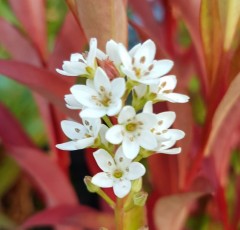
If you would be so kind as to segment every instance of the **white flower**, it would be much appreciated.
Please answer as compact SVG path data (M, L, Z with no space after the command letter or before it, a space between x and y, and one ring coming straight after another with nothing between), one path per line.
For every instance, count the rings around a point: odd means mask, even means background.
M106 43L106 54L100 50L98 48L97 51L97 58L101 60L104 60L109 58L113 63L117 66L121 64L121 60L119 54L118 43L114 42L116 41L110 40Z
M174 88L175 89L177 82L176 76L172 75L168 75L168 76L161 77L159 80L159 83L155 84L150 84L149 87L149 94L156 95L154 99L154 100L163 101L168 101L174 103L184 103L189 101L189 97L186 95L181 94L177 93L173 93ZM147 90L147 86L142 84L139 85L134 87L134 91L135 91L138 98L142 98L142 97L146 96Z
M95 71L95 61L97 49L97 42L96 38L92 38L90 41L90 48L88 54L86 54L86 59L82 54L76 53L71 55L70 60L71 61L64 61L62 68L64 70L57 69L55 70L59 73L63 75L69 76L88 75Z
M145 84L152 84L158 82L160 77L164 75L170 71L174 63L170 60L164 59L166 60L154 60L155 55L156 51L156 46L152 40L146 40L143 44L139 44L133 48L129 53L124 46L120 44L119 47L119 53L122 63L121 69L123 73L127 75L131 80Z
M101 124L101 120L99 119L93 119L89 118L87 119L83 119L83 125L79 123L73 121L65 120L61 122L61 126L63 131L67 137L71 139L71 141L65 143L59 144L56 145L57 148L64 150L69 150L69 151L73 150L82 149L88 147L93 146L95 141L98 137L99 132L102 125Z
M152 130L152 132L155 136L157 140L157 145L154 149L154 151L161 153L174 154L180 153L181 152L181 148L175 148L169 149L174 146L177 140L184 138L185 134L183 131L176 129L169 129L172 125L176 118L176 116L175 112L167 111L169 112L163 112L158 114L154 114L157 119L157 124ZM143 109L144 112L152 114L153 109L152 106L152 102L148 101L145 105Z
M139 152L140 148L141 147L148 150L151 150L157 147L157 143L155 135L149 130L156 126L157 121L156 117L152 114L146 113L141 113L137 114L132 106L125 106L119 114L118 119L118 125L113 126L108 130L106 134L106 138L110 143L114 144L118 144L122 143L123 151L126 157L132 159L136 157Z
M101 117L105 115L112 116L118 114L122 106L122 102L121 98L125 91L125 82L124 78L116 78L110 82L109 78L103 70L99 67L98 67L95 74L93 81L89 80L87 81L87 85L75 85L70 89L73 95L78 102L84 106L84 107L80 114L81 117L90 117L94 118Z
M78 109L78 110L83 108L83 106L76 100L72 94L67 94L69 95L65 95L64 99L66 103L66 106L70 109Z
M109 153L102 149L97 150L93 155L98 165L103 172L98 173L93 177L91 182L96 185L100 187L107 188L113 187L114 192L117 197L122 198L130 192L131 188L131 181L137 179L141 177L145 174L145 167L141 163L137 162L131 162L131 160L125 157L122 151L121 147L117 150L113 160Z

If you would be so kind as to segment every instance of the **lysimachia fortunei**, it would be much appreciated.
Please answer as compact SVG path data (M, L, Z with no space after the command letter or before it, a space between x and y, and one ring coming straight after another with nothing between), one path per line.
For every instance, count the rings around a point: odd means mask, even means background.
M123 44L111 40L106 43L106 53L97 48L97 40L94 38L90 40L90 49L88 53L82 54L72 54L70 61L64 61L62 70L56 69L62 75L85 77L87 83L73 85L70 90L71 94L65 95L66 106L70 109L78 110L82 123L75 121L62 121L62 128L67 137L72 139L68 142L57 145L58 148L68 151L90 147L97 149L93 154L98 165L103 172L98 173L90 180L93 185L105 188L112 187L114 192L117 197L121 198L128 195L130 191L134 191L133 185L135 180L140 179L145 172L145 167L139 162L142 158L149 157L154 153L177 154L181 152L181 147L174 147L177 141L183 138L185 134L183 131L171 128L176 117L174 112L168 111L156 114L153 111L153 105L162 101L167 101L177 103L183 103L189 100L188 96L173 92L178 81L174 75L165 75L170 71L173 66L173 61L169 60L155 60L156 47L153 41L149 40L135 46L129 51L125 48Z

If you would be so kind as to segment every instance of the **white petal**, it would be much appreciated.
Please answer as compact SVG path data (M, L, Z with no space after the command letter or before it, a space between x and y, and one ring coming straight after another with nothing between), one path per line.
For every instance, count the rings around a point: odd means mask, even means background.
M123 95L125 91L125 82L124 78L118 78L114 79L111 83L111 87L112 97L115 98L121 98Z
M157 141L154 134L153 134L149 131L143 131L139 137L138 135L138 144L145 149L150 150L152 150L157 147Z
M142 83L143 84L150 85L155 84L159 84L159 78L157 78L157 75L154 79L153 76L154 75L149 75L149 78L145 77L138 80L138 82Z
M107 173L103 172L99 172L101 173L97 173L94 177L93 175L91 182L96 185L103 188L108 188L113 186L113 179L112 181L111 177L109 177Z
M77 150L75 143L75 141L68 141L70 142L66 142L61 144L57 144L56 146L58 149L70 151Z
M122 129L123 129L121 125L115 125L111 127L111 129L110 127L106 133L106 138L110 143L115 144L120 144L122 142L123 138L122 133Z
M134 71L131 70L130 67L127 67L121 66L121 70L125 75L131 79L131 80L139 82L137 81L139 81L139 77L138 79Z
M131 159L135 158L138 154L140 149L139 145L136 140L130 141L128 137L127 137L125 138L124 139L122 143L123 152L127 158Z
M100 60L104 60L108 57L105 53L98 49L97 48L96 57Z
M64 63L62 67L64 71L68 72L67 73L79 75L86 74L86 65L84 63L80 62L76 62L64 61Z
M153 108L152 101L147 101L145 105L144 104L143 113L151 113L149 114L153 113Z
M89 137L91 138L85 138L77 141L76 143L76 147L79 149L84 149L84 148L92 146L94 143L95 138L93 137Z
M80 74L76 73L70 73L60 69L56 69L57 72L62 75L67 76L77 76Z
M93 89L87 86L83 85L75 85L70 88L70 90L71 92L77 101L83 105L89 107L96 107L94 100L93 102L92 96L94 96L98 97L98 96L97 92Z
M72 94L67 94L69 95L65 95L64 99L67 104L65 105L70 109L82 109L83 105L82 107L82 104L79 103Z
M121 61L118 50L118 45L115 41L111 40L107 42L106 47L106 52L109 57L110 60L114 62L115 65L119 65L121 62Z
M72 55L71 53L70 61L72 62L76 61L74 62L78 62L79 60L83 60L84 59L82 55L83 54L77 53L73 53Z
M141 46L140 42L139 44L135 45L129 52L129 54L132 58L136 52Z
M172 147L176 144L176 140L172 139L173 140L161 140L159 137L159 141L158 145L160 145L154 150L158 151L156 152L168 149Z
M94 82L93 80L89 79L87 79L86 82L86 86L90 87L91 88L95 91Z
M177 82L176 76L174 75L166 75L168 76L164 76L160 78L160 81L159 86L162 87L162 90L171 90L175 89Z
M137 179L141 177L145 174L146 170L144 166L141 163L137 162L132 162L129 166L129 172L127 174L127 179L132 180L133 180Z
M145 94L147 90L147 86L143 84L141 84L139 85L134 87L134 91L136 92L138 98L144 97Z
M61 127L66 136L69 137L69 138L74 140L75 139L80 139L84 136L86 132L86 128L83 125L73 121L65 120L61 122Z
M157 117L158 122L158 126L157 130L163 130L167 129L172 125L175 120L176 116L175 112L167 111L169 112L163 112L156 115Z
M179 140L183 138L184 138L185 134L182 130L174 129L169 129L164 133L161 135L164 136L166 138L168 138L174 140Z
M105 114L106 116L106 111L105 109L89 108L85 108L80 112L80 116L83 118L99 118L104 116Z
M129 54L128 53L128 52L125 47L121 44L118 45L119 54L121 61L123 65L124 66L128 68L131 67L131 58Z
M161 148L158 152L158 153L173 154L179 154L181 152L181 148L179 147L177 148L168 149L162 150Z
M158 98L160 100L164 100L174 103L185 103L189 101L189 97L186 95L175 93L169 93L167 94L162 94L158 95L157 99Z
M136 60L136 61L140 63L142 61L140 61L142 57L145 57L145 62L142 64L149 65L150 65L153 60L155 56L156 51L156 47L153 41L152 40L148 40L144 42L140 48L135 52L134 57Z
M124 106L120 113L118 117L118 121L120 125L121 124L127 122L128 119L133 119L131 118L135 117L136 113L134 108L131 106Z
M118 180L120 181L115 182L113 186L113 190L115 195L120 198L122 198L127 195L130 191L131 187L131 182L128 180L120 180L122 181Z
M101 125L101 129L100 127L99 134L101 139L101 143L104 145L107 145L107 139L105 138L106 134L107 130L108 132L108 127L106 125L102 124Z
M114 157L117 167L124 171L125 171L127 167L128 167L131 162L131 159L127 158L126 157L123 152L122 146L120 146L117 150Z
M86 127L88 131L92 136L97 137L101 126L101 119L99 118L92 118L88 117L88 118L83 119L83 123L85 127Z
M113 116L119 113L122 107L122 100L118 99L120 100L115 101L115 102L110 104L110 105L107 109L107 115L109 116Z
M140 113L136 115L136 117L138 121L142 122L143 125L141 126L145 129L150 129L156 126L157 122L157 119L155 114L149 113Z
M116 170L116 166L115 163L113 159L109 153L103 149L100 149L96 151L93 154L93 155L99 167L105 172L109 172L111 173L115 168Z
M151 72L153 72L157 73L157 74L159 77L164 75L168 73L171 69L172 68L174 63L173 62L173 61L165 59L163 60L159 60L154 62L154 66Z
M91 38L90 43L89 41L90 47L90 48L87 58L87 64L92 67L94 67L94 63L96 55L97 49L97 39L95 38Z
M94 84L95 88L98 92L102 92L103 87L105 91L109 92L111 88L110 81L107 75L104 70L100 67L98 67L95 74L94 80Z

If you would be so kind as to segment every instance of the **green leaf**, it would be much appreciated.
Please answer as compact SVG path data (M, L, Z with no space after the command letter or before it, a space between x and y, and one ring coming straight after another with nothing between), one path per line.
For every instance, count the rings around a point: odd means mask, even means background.
M16 227L14 223L5 216L2 214L0 214L0 229L16 229Z
M19 166L17 165L13 159L6 155L0 163L0 182L1 180L0 187L0 197L2 197L13 185L18 177L20 170ZM0 222L1 224L1 220Z

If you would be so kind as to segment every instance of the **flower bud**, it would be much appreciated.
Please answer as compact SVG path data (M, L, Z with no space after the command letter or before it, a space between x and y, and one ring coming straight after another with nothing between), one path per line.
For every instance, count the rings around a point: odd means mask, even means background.
M93 177L87 176L84 177L84 182L89 192L93 193L98 192L99 188L99 187L95 185L91 182L92 178Z
M110 80L114 79L115 78L119 77L120 74L119 73L113 62L109 59L108 58L104 60L98 60L98 63L101 68L104 69L104 70L107 74Z
M132 186L132 191L135 192L139 192L141 190L142 186L142 177L139 178L133 181Z
M146 202L148 195L148 193L144 192L139 192L133 195L133 201L136 206L144 206Z

